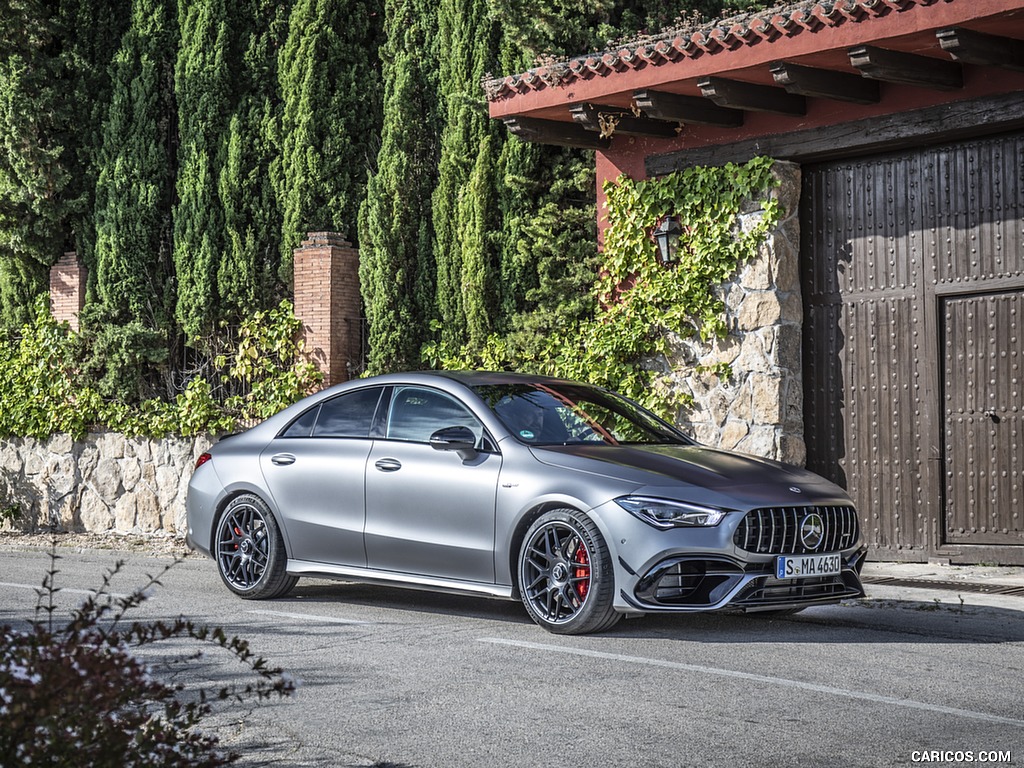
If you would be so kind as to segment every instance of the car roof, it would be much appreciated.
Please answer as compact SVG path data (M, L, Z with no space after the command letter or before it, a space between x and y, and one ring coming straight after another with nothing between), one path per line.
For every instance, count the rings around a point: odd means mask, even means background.
M470 387L481 385L524 384L530 383L567 384L574 384L578 382L536 374L530 374L496 371L422 371L421 374L431 376L443 377Z

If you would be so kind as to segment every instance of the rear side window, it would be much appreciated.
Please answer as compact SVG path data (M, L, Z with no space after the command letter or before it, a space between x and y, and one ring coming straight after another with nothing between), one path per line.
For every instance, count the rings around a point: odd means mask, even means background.
M313 430L313 437L368 437L381 392L381 387L358 390L329 400L321 405L320 413Z
M297 437L308 437L310 436L320 410L319 404L305 412L300 416L283 432L281 436L290 438Z
M363 438L368 437L382 389L378 386L347 393L323 402L300 415L283 433L281 437L346 437Z

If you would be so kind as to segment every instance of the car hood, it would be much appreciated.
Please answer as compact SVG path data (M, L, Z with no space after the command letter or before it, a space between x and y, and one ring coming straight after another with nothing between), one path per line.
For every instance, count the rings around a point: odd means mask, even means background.
M680 493L689 498L688 488L701 488L723 497L754 504L803 504L828 500L834 503L849 503L846 493L836 485L805 469L754 456L700 446L656 445L611 446L606 445L570 445L533 448L534 456L543 463L567 469L598 474L637 484L637 492L673 497Z

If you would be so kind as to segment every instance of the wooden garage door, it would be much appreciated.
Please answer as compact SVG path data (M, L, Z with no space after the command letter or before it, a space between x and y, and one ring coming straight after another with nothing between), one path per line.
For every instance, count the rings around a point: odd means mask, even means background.
M1024 280L1024 135L1017 134L953 145L805 167L801 217L804 303L805 434L809 467L846 487L858 504L866 537L879 557L912 560L962 552L964 545L1021 545L1022 492L1021 397L1021 292Z

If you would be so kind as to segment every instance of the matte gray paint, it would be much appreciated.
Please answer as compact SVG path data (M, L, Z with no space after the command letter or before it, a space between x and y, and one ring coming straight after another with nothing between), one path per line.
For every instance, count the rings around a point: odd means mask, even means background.
M374 378L373 385L412 384L443 390L467 404L497 443L498 451L468 458L424 444L379 439L277 438L277 434L307 408L338 393L366 385L366 380L338 385L291 406L255 428L214 445L213 459L197 469L191 482L188 502L189 542L209 555L216 514L233 495L248 491L263 497L281 526L289 556L288 572L509 597L514 596L512 564L518 556L517 527L539 507L571 507L589 514L611 550L616 582L615 608L625 614L641 610L627 598L647 571L668 557L690 555L769 565L775 557L744 552L734 545L732 537L745 512L761 507L850 504L847 495L837 486L805 470L761 459L697 446L531 446L516 440L462 381L506 381L508 374L398 374ZM624 511L612 499L631 494L665 498L734 510L717 527L659 530ZM722 607L749 582L765 575L752 573L714 607ZM844 562L859 557L859 542L843 552ZM688 607L646 606L642 610L685 611ZM277 465L271 459L286 453L294 462Z

